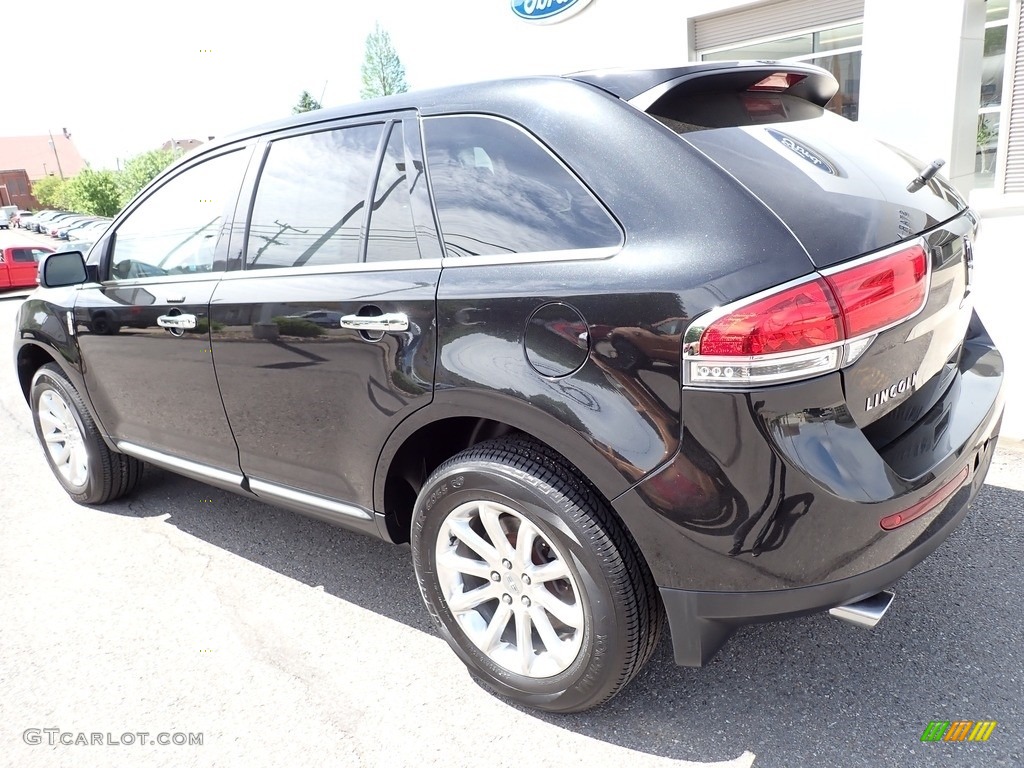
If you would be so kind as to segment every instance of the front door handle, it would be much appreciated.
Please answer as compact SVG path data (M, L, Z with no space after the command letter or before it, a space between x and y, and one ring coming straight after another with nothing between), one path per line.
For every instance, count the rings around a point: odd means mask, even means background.
M388 332L409 330L409 320L407 315L403 313L389 313L372 316L350 315L341 316L340 324L342 328L364 331L379 331Z
M176 329L180 330L189 329L195 329L197 326L197 319L195 315L189 314L177 314L173 315L162 315L157 318L157 324L161 327L167 329Z

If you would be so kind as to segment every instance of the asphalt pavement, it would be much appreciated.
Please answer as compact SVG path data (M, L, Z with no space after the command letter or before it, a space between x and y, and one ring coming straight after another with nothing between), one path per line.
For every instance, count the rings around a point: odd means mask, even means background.
M0 737L0 766L481 766L883 766L1018 766L1024 763L1024 609L1019 564L1024 545L1024 447L1004 440L970 517L936 553L900 581L892 610L874 631L859 630L823 615L744 628L705 669L677 668L666 638L645 670L621 695L600 709L572 716L537 715L494 696L475 683L434 630L418 595L407 551L152 468L134 496L100 509L74 505L49 473L14 378L9 353L18 298L0 297ZM921 743L921 734L933 720L995 720L998 724L986 743Z

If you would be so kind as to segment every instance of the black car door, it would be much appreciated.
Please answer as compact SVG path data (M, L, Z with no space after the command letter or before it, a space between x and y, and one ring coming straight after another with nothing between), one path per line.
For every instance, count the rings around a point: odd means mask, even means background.
M122 451L159 463L169 464L186 473L235 485L239 479L236 449L219 395L210 348L208 307L212 293L226 266L228 212L233 211L252 148L241 146L192 163L167 178L117 220L110 233L90 255L90 261L99 258L100 282L88 284L78 293L74 314L88 394L104 428Z
M400 421L429 402L433 391L436 288L440 272L440 250L429 205L416 119L409 115L303 128L268 139L261 167L250 172L251 199L244 239L231 253L245 263L243 271L228 273L216 289L211 306L212 347L223 400L239 450L240 465L256 495L348 524L372 527L373 472L383 442Z

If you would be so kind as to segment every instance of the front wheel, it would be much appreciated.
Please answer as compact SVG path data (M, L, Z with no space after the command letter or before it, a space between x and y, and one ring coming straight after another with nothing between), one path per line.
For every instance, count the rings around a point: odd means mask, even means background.
M101 504L119 498L135 488L141 477L143 465L139 459L111 451L103 440L91 415L76 388L56 364L51 363L42 366L33 376L30 393L30 401L36 433L54 475L74 501L86 504Z
M522 438L502 438L472 447L442 464L429 478L418 497L413 516L412 543L413 562L424 601L448 642L475 676L500 693L530 707L557 712L581 711L596 706L613 696L636 675L656 646L661 626L661 610L654 583L633 542L604 502L574 467L544 445Z

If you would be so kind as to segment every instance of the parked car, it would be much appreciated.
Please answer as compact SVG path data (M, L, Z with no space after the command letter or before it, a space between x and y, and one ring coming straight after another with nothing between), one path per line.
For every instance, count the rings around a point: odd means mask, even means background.
M60 239L69 240L79 239L93 237L98 237L111 223L111 219L92 219L75 226L66 230L61 230L58 234Z
M34 226L36 219L45 211L39 211L28 215L22 215L20 224L22 228L30 231L34 231Z
M0 249L0 290L15 288L36 287L38 262L44 255L53 252L51 248L32 245L13 246Z
M24 222L32 216L32 212L25 210L17 210L12 220L12 223L15 228L24 228Z
M88 254L94 244L95 240L73 240L61 245L60 252L67 252L76 251L84 254Z
M62 211L51 210L49 211L44 211L37 214L33 218L32 232L33 231L41 233L44 226L50 221L58 217L68 215L68 212Z
M59 239L59 232L63 229L83 223L91 219L90 218L79 214L73 214L73 215L57 218L48 223L46 227L47 233L51 238Z
M46 257L38 290L21 307L15 350L18 374L46 459L73 500L100 505L137 490L145 462L410 547L418 586L441 633L476 678L515 701L549 711L579 711L608 700L633 678L652 654L666 615L678 664L705 665L739 625L826 610L859 624L877 623L892 598L885 590L935 549L963 520L992 460L1004 403L1002 359L972 305L974 212L936 170L865 136L856 125L824 108L838 87L828 71L802 64L714 62L669 69L587 73L460 86L304 114L203 146L157 177L113 222L85 260L75 251ZM930 656L935 644L900 645L878 653ZM321 310L340 319L321 326L300 317Z
M13 227L15 218L18 210L16 206L0 206L0 229L9 229Z
M66 226L62 227L57 230L57 239L66 240L72 239L72 235L79 233L91 227L95 227L99 226L104 227L110 224L110 220L102 220L92 216L89 216L74 222L69 222Z
M37 219L37 230L39 234L50 235L57 227L62 222L72 218L77 218L79 214L67 212L58 212L50 216L43 218Z

